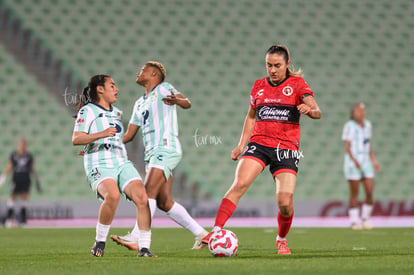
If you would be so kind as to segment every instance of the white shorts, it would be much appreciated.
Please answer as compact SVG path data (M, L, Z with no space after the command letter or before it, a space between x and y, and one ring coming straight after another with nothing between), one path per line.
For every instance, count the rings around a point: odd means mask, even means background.
M349 157L345 157L344 166L344 175L347 180L360 180L366 178L374 178L374 170L373 165L370 159L367 160L361 163L361 167L359 170L355 165L355 164Z
M175 151L162 148L155 150L145 157L146 171L147 171L151 168L157 168L163 170L166 181L168 181L168 179L172 174L173 169L178 165L182 157L182 154Z
M87 179L91 188L96 194L98 199L102 198L97 190L100 183L104 180L110 178L116 181L118 186L119 191L123 194L124 191L127 185L134 180L142 181L142 179L138 172L130 160L118 167L110 168L100 167L92 169L87 175Z

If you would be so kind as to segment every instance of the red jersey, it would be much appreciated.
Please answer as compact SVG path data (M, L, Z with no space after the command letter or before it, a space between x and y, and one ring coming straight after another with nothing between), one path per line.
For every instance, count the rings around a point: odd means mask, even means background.
M298 150L300 145L300 128L299 124L300 116L297 106L303 103L303 98L305 94L313 96L313 92L303 78L290 76L276 86L267 77L256 81L252 87L250 104L252 108L256 110L256 120L249 142L255 142L262 145L270 147L283 149Z

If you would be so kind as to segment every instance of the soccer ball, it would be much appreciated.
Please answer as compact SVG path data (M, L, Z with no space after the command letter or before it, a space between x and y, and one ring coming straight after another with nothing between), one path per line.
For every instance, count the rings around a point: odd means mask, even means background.
M220 257L231 257L235 255L238 249L238 239L236 235L231 231L222 229L213 233L208 242L208 247L213 256Z

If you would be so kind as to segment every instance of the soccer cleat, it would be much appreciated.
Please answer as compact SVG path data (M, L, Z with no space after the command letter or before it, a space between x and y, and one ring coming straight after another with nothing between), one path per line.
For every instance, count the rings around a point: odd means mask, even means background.
M204 232L195 237L195 242L192 248L194 250L198 250L203 248L206 244L202 241L204 237L207 237L209 233L206 231L204 231Z
M157 256L151 253L148 248L141 248L137 255L137 257L157 257Z
M364 229L368 229L368 230L372 229L372 225L371 224L368 220L364 220L362 224L362 228Z
M210 231L212 232L209 232L206 236L202 238L201 242L205 245L207 245L209 241L210 238L214 232L215 231Z
M351 229L356 230L361 230L361 228L358 224L354 223L352 224L351 225Z
M136 251L139 249L138 242L138 238L133 237L131 233L128 232L128 234L124 236L112 235L109 237L118 244L126 247L130 250L132 250Z
M279 241L277 239L276 244L279 256L280 255L290 255L291 253L288 247L287 241L285 241L287 240Z
M99 257L103 257L104 254L105 242L95 242L91 250L91 254L94 256Z

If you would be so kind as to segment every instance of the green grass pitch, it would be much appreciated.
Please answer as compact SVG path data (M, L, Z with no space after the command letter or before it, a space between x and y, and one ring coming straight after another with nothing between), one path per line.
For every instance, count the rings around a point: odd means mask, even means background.
M377 228L367 231L355 231L343 228L292 228L288 236L289 246L293 255L277 255L274 240L276 233L275 229L267 228L228 228L236 233L239 239L239 249L236 257L229 258L213 258L207 248L197 251L190 250L193 244L193 236L182 228L154 228L151 249L159 257L155 258L137 258L136 253L114 243L108 239L104 258L96 258L90 255L89 251L94 239L95 232L94 228L76 229L40 229L20 228L10 229L0 228L0 274L94 274L98 275L109 274L233 274L390 274L414 274L414 228ZM127 230L123 228L112 228L110 234L125 234Z

